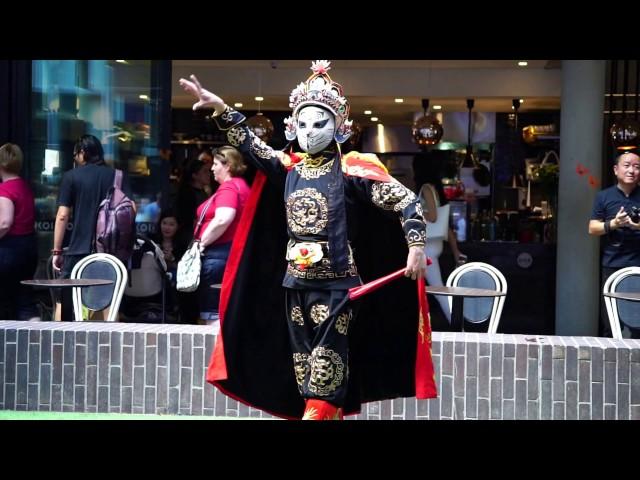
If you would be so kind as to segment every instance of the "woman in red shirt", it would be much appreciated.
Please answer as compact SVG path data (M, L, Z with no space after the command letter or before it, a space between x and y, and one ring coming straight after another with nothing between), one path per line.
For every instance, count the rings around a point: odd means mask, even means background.
M37 246L34 227L35 213L35 206L33 194L27 182L19 176L23 161L23 153L18 145L7 143L0 147L0 176L3 180L0 184L0 319L39 320L39 313L27 287L21 285L20 280L32 279L37 266Z
M200 318L208 324L214 325L216 335L219 328L218 313L219 289L212 289L211 285L221 283L232 241L244 207L249 195L250 189L247 183L241 176L245 171L246 167L242 154L232 146L225 146L215 150L213 164L211 169L215 179L220 185L213 197L202 203L197 210L197 218L205 212L201 227L194 232L194 237L200 241L200 246L203 253L200 285L199 289L200 309Z

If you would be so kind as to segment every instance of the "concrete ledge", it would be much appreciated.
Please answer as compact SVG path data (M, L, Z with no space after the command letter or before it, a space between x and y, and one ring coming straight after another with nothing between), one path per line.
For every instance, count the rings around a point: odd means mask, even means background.
M22 410L204 415L268 418L272 416L226 397L203 380L215 339L210 327L89 322L76 323L0 321L0 409ZM436 400L422 401L410 398L368 403L356 419L640 419L640 341L599 338L435 332L433 336L433 355L440 396Z

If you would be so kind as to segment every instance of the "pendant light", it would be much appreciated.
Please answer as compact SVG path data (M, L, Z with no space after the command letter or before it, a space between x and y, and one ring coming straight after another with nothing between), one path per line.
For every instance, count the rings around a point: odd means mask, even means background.
M442 139L443 133L443 127L435 116L427 113L429 106L429 99L422 99L423 115L414 122L412 128L412 136L415 143L422 146L429 145L435 145Z
M465 158L462 165L463 169L465 167L469 168L475 166L475 163L473 159L472 134L472 110L474 106L474 99L467 99L468 119L468 134Z
M518 111L520 107L521 103L519 98L514 98L512 101L512 107L514 110L514 133L512 137L511 146L512 146L511 151L512 156L516 156L516 142L519 142L520 138L518 134ZM513 174L511 179L510 186L512 188L518 188L522 186L522 181L521 177L518 173L518 169L514 169ZM515 162L514 162L512 158L512 167Z
M247 127L258 137L264 142L268 143L273 135L274 129L273 122L261 112L262 93L261 82L261 74L259 74L259 82L258 91L260 100L258 100L258 112L247 120Z

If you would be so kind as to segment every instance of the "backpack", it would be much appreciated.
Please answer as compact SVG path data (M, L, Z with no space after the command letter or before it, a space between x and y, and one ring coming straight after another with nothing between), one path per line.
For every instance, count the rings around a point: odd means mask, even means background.
M134 245L136 232L135 223L135 203L121 191L122 171L116 168L113 186L109 188L106 198L99 205L97 216L95 243L95 250L100 253L107 253L113 255L126 264L131 256Z

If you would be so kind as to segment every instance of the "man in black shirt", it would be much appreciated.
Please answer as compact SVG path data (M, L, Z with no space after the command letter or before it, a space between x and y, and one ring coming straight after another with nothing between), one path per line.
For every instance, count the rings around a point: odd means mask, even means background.
M640 156L632 152L626 152L617 157L614 170L617 180L617 184L599 192L595 198L592 215L589 224L589 234L598 236L606 235L602 254L601 273L601 293L605 282L610 275L621 268L632 266L640 266L640 222L632 221L632 207L640 208L640 189L638 185L640 178ZM603 300L601 296L601 307L600 332L601 336L611 336L611 330Z
M94 135L84 135L79 138L74 147L74 168L63 175L59 192L52 253L53 269L62 273L61 278L69 278L73 268L78 261L95 251L94 244L98 207L105 198L109 189L114 184L115 170L105 164L103 149L99 140ZM73 214L73 225L67 249L63 252L62 248L67 226ZM126 175L123 179L123 190L127 195L132 196ZM60 320L60 303L56 307L56 320ZM70 312L64 312L64 318L70 318ZM62 295L71 295L70 290L65 290ZM71 301L64 301L63 305L71 305Z

